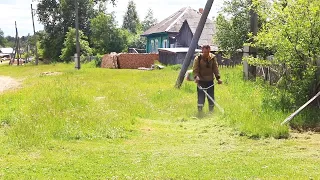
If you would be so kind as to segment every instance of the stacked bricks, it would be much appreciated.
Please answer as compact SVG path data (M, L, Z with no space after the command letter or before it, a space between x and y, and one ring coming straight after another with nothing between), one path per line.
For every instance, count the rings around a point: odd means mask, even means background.
M149 68L153 65L155 61L159 59L159 55L157 54L145 54L147 53L141 54L130 54L124 53L118 55L118 60L119 68L122 69L137 69L141 67Z
M149 68L153 65L155 61L159 59L159 55L157 54L149 54L145 53L141 54L127 53L122 53L120 54L108 54L104 56L102 62L101 67L104 68L116 68L114 67L121 69L137 69L141 67ZM115 63L117 64L115 67Z
M108 54L104 55L101 63L101 68L105 68L116 69L118 68L117 57L118 59L117 55L118 57L117 53L110 53L112 54Z

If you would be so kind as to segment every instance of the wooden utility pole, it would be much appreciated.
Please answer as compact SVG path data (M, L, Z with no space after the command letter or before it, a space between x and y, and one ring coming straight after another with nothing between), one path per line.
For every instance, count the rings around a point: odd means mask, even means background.
M22 58L20 52L21 52L21 48L20 39L18 36L18 64L17 64L19 67L20 63L20 59ZM21 65L22 65L22 64L21 63Z
M254 7L251 7L250 12L250 29L253 35L256 36L257 36L258 30L258 14L255 12ZM256 77L256 66L251 66L250 64L249 69L249 78L251 79L255 79ZM250 47L250 49L249 54L255 58L257 57L257 49L254 47ZM251 43L255 42L253 40L253 39L251 39ZM252 5L252 2L251 3Z
M258 32L258 15L253 8L254 7L251 7L250 12L250 32L254 35L252 36L256 36ZM249 65L248 62L245 61L243 64L244 68L244 75L246 80L255 80L256 78L256 66ZM254 47L244 47L244 53L247 53L249 54L247 55L257 58L257 49ZM252 38L249 43L253 43L254 42ZM243 55L246 56L248 56L245 54ZM250 3L252 4L252 0Z
M19 67L20 63L20 50L19 52L20 47L18 46L20 46L20 42L19 38L17 24L15 20L16 37L15 49L15 53L13 63L14 63L16 56L17 54L17 62L18 60L17 64Z
M30 56L29 58L30 46L30 34L28 34L27 43L27 48L26 46L27 52L26 63L30 62L29 61Z
M175 86L178 88L180 88L184 80L185 75L190 64L192 58L198 45L198 42L202 33L203 30L213 3L215 1L213 0L208 0L206 4L205 8L203 12L200 20L194 35L192 39L191 44L188 51L184 61L179 75Z
M76 16L75 20L76 36L76 52L77 56L76 57L76 62L78 62L74 64L76 64L76 67L75 68L79 70L80 70L81 67L80 62L80 48L79 33L79 19L78 4L78 0L75 0L75 6Z
M14 53L13 57L11 57L11 60L9 64L12 65L14 64L17 53L17 48L16 48L18 36L17 35L17 31L16 29L15 42L13 49ZM15 29L17 26L15 21L15 23Z
M38 51L37 46L37 37L35 29L34 18L34 10L32 4L31 5L31 12L32 18L33 28L35 40L35 57L36 55L35 65L38 65L39 61Z

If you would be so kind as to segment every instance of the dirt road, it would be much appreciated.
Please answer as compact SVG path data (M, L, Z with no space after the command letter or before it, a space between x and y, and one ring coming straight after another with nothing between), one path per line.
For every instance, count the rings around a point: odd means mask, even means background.
M7 90L17 88L20 84L19 82L12 78L4 76L0 76L0 93L1 93Z

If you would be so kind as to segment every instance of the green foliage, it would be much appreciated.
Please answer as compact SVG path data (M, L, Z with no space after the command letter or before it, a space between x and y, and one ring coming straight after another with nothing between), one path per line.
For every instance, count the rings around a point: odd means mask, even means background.
M232 53L239 49L243 47L244 43L248 40L249 26L250 19L249 12L250 8L248 0L230 0L224 2L224 6L222 12L221 11L216 19L216 24L217 30L215 38L217 43L218 43L220 48L227 52Z
M5 45L3 46L8 47L12 47L12 49L15 45L15 37L7 36L6 36L4 41L5 43Z
M123 30L116 27L116 24L115 19L113 15L109 14L100 13L99 15L91 20L91 42L93 45L97 54L104 54L114 52L121 52L127 49L127 45L129 34L126 30Z
M128 47L132 48L145 49L146 47L146 38L144 37L139 36L144 32L140 31L136 34L129 34L128 39L129 37L128 42Z
M6 39L5 39L3 31L0 29L0 47L3 46L1 47L5 47L6 43Z
M70 27L75 27L75 0L65 0L59 1L43 0L39 0L37 7L37 14L39 18L40 23L44 24L44 29L46 33L41 45L44 50L44 58L49 59L52 61L58 61L63 47L64 38ZM98 4L102 2L106 2L109 0L78 0L79 8L79 27L82 32L90 39L91 32L90 31L90 19L94 18L97 13L94 7ZM108 2L115 3L115 0L112 0Z
M37 45L38 52L38 56L41 58L45 57L44 56L44 49L42 47L40 42L38 41L36 45Z
M31 57L31 53L29 52L23 52L25 53L21 54L21 58L23 59L27 59L27 58Z
M103 55L99 54L97 54L95 59L94 62L96 67L101 67L101 66Z
M60 57L64 62L68 62L72 61L71 56L75 56L74 55L76 52L76 30L73 28L69 28L69 32L66 35L66 37L64 43L64 47L62 50L61 56ZM87 41L87 37L84 35L82 31L79 31L80 46L81 51L81 55L89 56L92 55L92 50L89 46L89 42Z
M130 0L128 3L127 10L125 14L122 27L125 29L127 29L130 33L137 34L138 32L141 28L141 26L138 14L136 9L136 5L134 1L132 0Z
M273 63L272 62L264 59L259 58L255 58L251 56L247 56L249 57L245 57L244 56L243 61L247 61L248 63L249 64L255 66L262 66L264 67L269 66Z
M149 8L147 14L144 19L142 23L142 27L143 31L145 31L152 27L152 26L156 25L158 20L155 18L154 17L153 10Z
M288 0L286 4L279 2L274 2L270 8L260 8L258 12L261 15L269 19L255 38L256 43L253 45L259 48L269 50L274 53L274 64L284 64L285 67L281 75L282 86L278 86L284 91L280 93L275 93L273 94L279 98L275 98L281 103L283 109L295 109L303 104L320 90L317 86L320 81L320 77L316 75L317 70L316 66L316 62L319 58L320 52L320 1L316 0L301 0L297 1L293 0Z

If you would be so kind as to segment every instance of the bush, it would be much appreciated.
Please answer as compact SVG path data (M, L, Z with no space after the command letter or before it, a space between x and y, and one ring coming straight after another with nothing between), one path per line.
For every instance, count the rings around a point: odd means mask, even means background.
M62 50L61 56L60 57L64 62L68 62L72 61L71 57L76 53L76 30L73 28L69 28L69 32L66 35L64 43L64 47ZM80 42L80 46L82 51L81 54L85 55L83 56L88 56L92 55L92 50L89 46L89 42L86 40L88 39L81 30L80 32L79 30ZM83 59L82 57L81 59Z
M101 67L101 66L103 55L99 54L97 54L95 60L94 60L96 67Z

